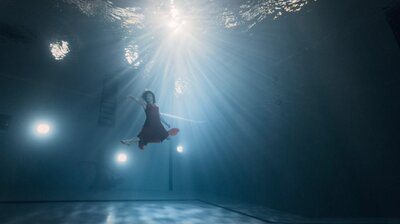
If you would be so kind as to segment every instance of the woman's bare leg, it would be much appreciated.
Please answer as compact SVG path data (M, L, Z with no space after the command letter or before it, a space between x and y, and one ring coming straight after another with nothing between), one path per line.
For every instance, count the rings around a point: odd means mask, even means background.
M120 142L126 145L130 145L136 143L140 141L139 137L134 137L130 139L123 140Z

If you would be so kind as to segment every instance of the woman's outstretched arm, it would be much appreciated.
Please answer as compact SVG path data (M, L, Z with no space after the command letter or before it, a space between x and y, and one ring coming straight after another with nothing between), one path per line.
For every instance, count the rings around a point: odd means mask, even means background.
M133 96L128 96L127 98L137 103L143 107L144 108L146 108L146 104L147 105L144 101Z

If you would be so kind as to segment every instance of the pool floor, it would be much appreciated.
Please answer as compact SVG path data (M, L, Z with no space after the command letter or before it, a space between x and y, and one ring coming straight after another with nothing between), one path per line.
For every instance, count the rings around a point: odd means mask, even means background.
M115 201L111 202L50 202L10 203L6 203L0 204L0 223L6 224L29 223L39 223L43 224L52 223L104 223L108 224L131 223L145 224L160 223L194 224L201 223L253 223L251 224L265 223L264 221L222 208L199 201L130 201L122 202Z

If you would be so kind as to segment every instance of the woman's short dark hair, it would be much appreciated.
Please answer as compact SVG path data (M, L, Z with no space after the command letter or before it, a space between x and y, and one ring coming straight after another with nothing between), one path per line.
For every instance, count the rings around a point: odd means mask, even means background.
M153 103L157 103L156 102L155 96L153 92L149 90L145 90L147 91L144 91L141 97L142 97L142 99L146 101L146 98L147 94L151 94L153 98Z

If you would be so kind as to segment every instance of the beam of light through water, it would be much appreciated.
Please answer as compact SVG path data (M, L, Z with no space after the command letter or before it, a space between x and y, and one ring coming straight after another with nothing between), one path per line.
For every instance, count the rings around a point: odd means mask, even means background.
M139 97L146 88L154 91L161 115L166 117L171 126L181 129L179 135L170 139L185 140L185 144L191 146L190 153L197 149L209 150L210 159L229 147L250 148L248 142L258 142L265 137L257 130L266 129L264 125L281 125L273 116L266 122L261 122L261 114L269 114L270 104L265 108L265 104L276 95L274 88L269 88L271 84L257 78L273 75L265 74L269 69L257 69L261 67L267 67L268 60L261 60L267 57L276 58L272 54L253 43L247 32L263 21L268 19L272 21L285 14L298 12L311 2L306 0L274 0L238 1L233 4L226 4L215 1L202 2L192 1L150 1L134 7L120 8L108 1L65 0L89 16L100 16L122 28L121 40L120 53L125 66L119 74L129 74L120 90L121 96L133 95ZM129 123L122 132L130 132L120 138L130 138L138 133L145 119L145 114L140 106L131 102L121 100L120 119L122 124ZM242 158L241 150L230 152L226 157ZM160 147L169 147L163 141ZM115 16L116 9L121 16ZM257 61L264 63L260 66Z

